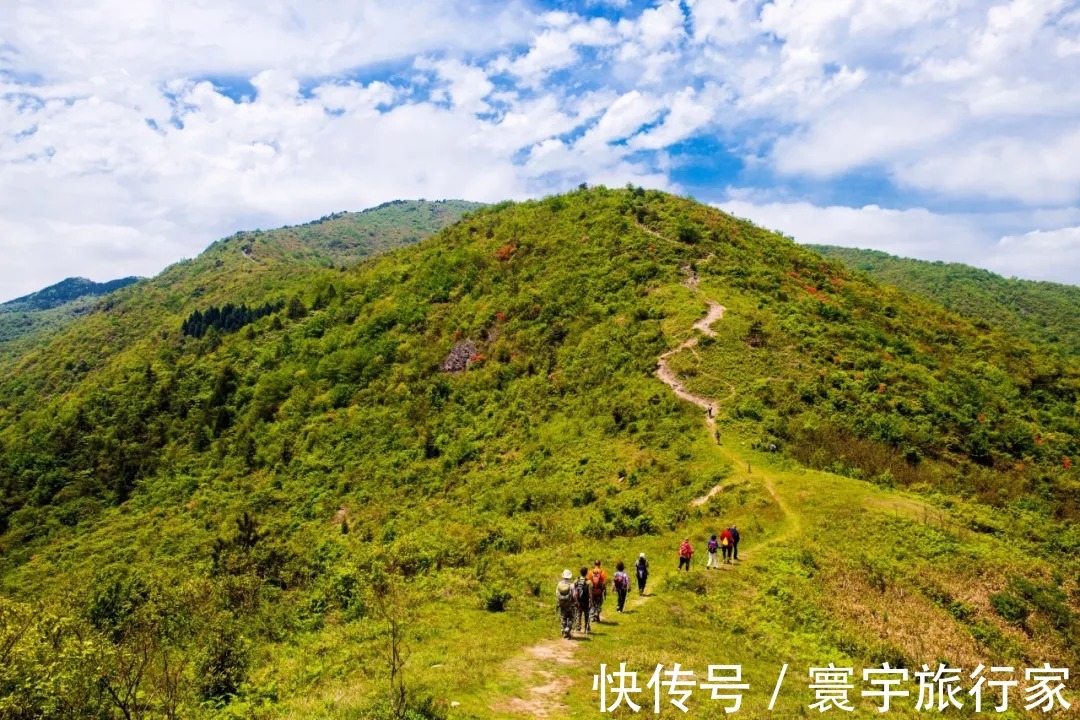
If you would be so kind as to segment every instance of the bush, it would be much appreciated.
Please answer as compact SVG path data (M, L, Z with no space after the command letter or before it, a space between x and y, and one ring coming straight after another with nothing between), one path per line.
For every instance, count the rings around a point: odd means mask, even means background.
M975 614L975 609L971 606L961 601L957 600L951 603L948 607L949 613L955 618L960 621L967 621Z
M1023 658L1025 649L1014 639L1006 636L996 627L986 621L979 621L970 626L970 632L975 639L986 647L998 658L1004 661Z
M116 643L123 637L127 627L140 608L149 598L149 590L140 578L116 569L108 569L98 573L92 583L87 604L86 615L94 628L107 635Z
M996 613L1004 619L1010 622L1017 623L1021 623L1028 617L1029 609L1023 601L1010 593L1003 592L990 596L990 602Z
M485 609L489 612L504 612L512 598L512 593L507 589L500 587L488 587L484 592L483 599Z
M1052 585L1044 586L1028 580L1022 577L1017 577L1012 580L1011 586L1021 597L1043 613L1057 630L1065 630L1073 624L1073 612L1065 605L1066 595L1060 588Z
M702 238L702 231L686 217L680 217L677 224L677 236L679 241L688 244L696 244L700 242Z
M226 700L236 695L240 686L246 678L250 661L248 643L239 633L232 621L222 621L213 630L196 662L196 674L197 692L202 700Z

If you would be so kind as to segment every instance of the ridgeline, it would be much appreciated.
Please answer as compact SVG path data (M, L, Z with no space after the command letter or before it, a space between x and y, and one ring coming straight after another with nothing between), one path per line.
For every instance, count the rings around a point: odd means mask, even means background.
M0 705L34 717L240 717L279 718L584 716L597 710L590 678L600 665L626 662L642 673L677 661L704 674L705 664L739 663L749 684L742 715L763 718L779 666L918 664L1077 664L1080 488L1072 462L1080 451L1080 370L1072 358L891 287L717 209L655 191L594 188L536 201L463 208L464 217L420 242L396 221L358 232L354 216L329 218L311 227L238 234L153 278L109 296L108 303L12 361L0 383L0 642ZM650 594L585 640L561 641L552 590L559 572L595 559L632 562L643 551L654 563ZM734 522L742 529L744 563L704 573L704 538ZM775 716L796 716L811 698L804 681L780 698ZM691 573L674 573L677 545L687 535L699 550ZM693 713L716 713L703 693Z

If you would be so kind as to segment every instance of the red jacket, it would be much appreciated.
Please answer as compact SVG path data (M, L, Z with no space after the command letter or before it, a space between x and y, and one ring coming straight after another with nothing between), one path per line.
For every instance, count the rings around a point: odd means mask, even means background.
M734 545L734 539L732 535L729 530L725 529L720 535L718 539L721 546L725 546L730 547Z
M693 549L688 541L684 541L681 545L679 554L681 558L690 558L693 554Z

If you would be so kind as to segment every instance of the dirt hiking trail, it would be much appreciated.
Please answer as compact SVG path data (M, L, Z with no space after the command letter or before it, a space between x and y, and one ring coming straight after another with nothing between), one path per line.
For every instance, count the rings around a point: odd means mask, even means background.
M690 392L670 367L669 359L677 353L695 346L698 342L698 336L694 335L673 349L663 353L658 357L656 374L677 396L706 410L705 423L710 432L710 440L712 440L719 401ZM703 296L698 276L690 266L683 266L683 271L688 275L682 284L704 298L708 308L705 316L693 324L693 328L708 336L715 337L716 333L711 326L717 321L723 318L726 308L717 301ZM773 473L763 469L758 471L764 487L788 521L788 530L763 543L759 547L782 540L801 529L801 523L797 514L793 513L776 490ZM721 491L722 485L717 484L704 495L691 501L693 508L702 506ZM729 458L736 467L740 467L744 461L732 451L725 448L721 453ZM735 397L736 391L732 384L731 394L725 401ZM645 229L652 235L662 237L657 233Z
M523 717L546 718L567 716L569 708L563 699L574 683L566 670L579 664L575 654L580 646L578 642L554 638L526 648L506 664L505 671L511 675L528 679L525 696L499 699L492 707L494 711ZM657 359L656 376L680 398L705 410L705 425L712 443L717 409L720 401L690 392L670 367L669 359L678 353L696 346L700 337L696 334L674 348L663 353ZM775 472L762 468L753 476L760 479L765 489L785 517L787 527L780 533L753 546L756 550L786 539L802 530L800 519L788 506L777 491L774 481ZM716 337L712 325L723 318L726 308L718 302L703 295L698 277L691 267L685 266L682 270L688 275L682 284L705 300L708 310L692 327L703 335ZM626 608L631 612L644 605L654 596L650 593L643 596L632 593ZM741 467L746 462L729 448L713 447L736 467ZM701 507L721 491L723 485L716 485L706 494L690 502L693 507ZM682 246L680 242L665 237L639 224L641 230L663 241ZM735 387L731 384L731 394L724 402L736 396Z
M531 685L527 688L525 698L513 697L496 703L492 709L499 712L537 718L546 718L565 715L568 710L563 699L573 680L566 672L566 668L575 664L574 655L577 643L568 642L560 637L542 642L526 649L506 664L505 671L509 676L527 678Z

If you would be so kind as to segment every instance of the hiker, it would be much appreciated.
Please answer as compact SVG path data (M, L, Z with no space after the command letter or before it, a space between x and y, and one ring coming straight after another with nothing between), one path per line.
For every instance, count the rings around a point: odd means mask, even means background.
M578 603L573 582L573 574L569 569L565 569L556 587L556 598L561 620L562 636L567 639L571 638Z
M740 539L740 535L735 524L733 524L728 530L732 539L731 547L734 561L738 561L738 546Z
M726 564L731 564L731 559L733 542L733 538L730 530L726 529L721 533L719 540L723 558L723 562Z
M613 587L617 595L617 610L619 613L623 612L630 584L630 580L628 575L625 571L625 564L620 560L616 565L616 571L613 577Z
M640 554L636 564L636 574L638 585L639 595L643 595L648 577L648 564L644 552L640 553Z
M680 547L679 554L679 568L680 570L684 568L689 572L691 560L694 551L693 550L688 537L686 537Z
M574 591L577 602L578 632L583 632L588 635L591 631L591 589L588 577L588 568L584 566L580 568L580 576L576 581L574 587Z
M707 569L719 568L719 563L717 557L717 552L719 548L719 543L717 539L717 535L713 534L710 538L707 545L707 553L708 557L707 564Z
M600 560L596 560L593 568L589 573L588 579L591 585L591 604L593 620L596 622L601 622L600 614L607 590L607 581L608 577L605 571L602 569Z

